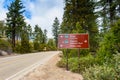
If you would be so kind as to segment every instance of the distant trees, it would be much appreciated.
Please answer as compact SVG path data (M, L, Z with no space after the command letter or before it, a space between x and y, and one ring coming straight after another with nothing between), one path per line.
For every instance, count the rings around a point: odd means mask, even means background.
M5 33L6 27L4 21L0 21L0 38L3 37L5 37Z
M43 36L43 43L46 44L47 42L47 31L48 30L44 29Z
M30 49L33 49L38 50L38 51L43 49L45 45L43 44L47 44L47 32L46 28L43 32L42 29L38 26L40 25L35 25L34 32L32 31L32 27L34 27L29 24L27 26L27 24L24 20L24 18L23 13L25 12L23 4L21 1L22 0L15 0L15 2L14 0L8 8L7 19L6 18L7 23L5 24L7 24L6 35L11 41L12 45L14 51L22 53L27 53L33 51ZM29 44L32 43L29 41L33 41L33 44Z
M34 32L33 31L34 38L34 42L33 40L34 45L34 49L37 50L43 49L45 46L47 42L47 32L46 28L43 32L42 29L37 25L35 25Z
M52 26L52 30L55 41L56 46L57 48L58 40L58 35L60 31L60 24L58 18L56 17Z
M56 45L55 40L51 38L52 39L49 39L47 44L48 50L56 50Z

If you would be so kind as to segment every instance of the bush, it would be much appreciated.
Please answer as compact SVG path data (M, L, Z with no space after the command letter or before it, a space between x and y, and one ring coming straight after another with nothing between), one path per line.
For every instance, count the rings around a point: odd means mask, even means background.
M12 53L12 46L10 44L7 40L0 39L0 50L3 50L9 53Z
M20 53L21 51L21 47L20 43L17 43L14 49L14 50L16 53Z
M31 44L27 42L27 43L23 41L22 44L22 45L19 43L16 44L15 51L17 53L31 53L33 49L32 44Z
M102 64L104 65L95 65L85 69L86 70L82 72L84 73L82 73L84 78L84 80L120 80L120 53L116 54L113 56L114 57L110 59L109 62L107 61Z
M69 65L68 63L70 71L74 72L78 72L78 58L76 57L72 58L70 58L69 61Z
M94 65L95 63L95 58L90 54L84 57L80 57L79 62L79 63L78 62L78 58L77 57L71 58L69 60L69 64L70 70L74 72L78 72L78 64L80 65L80 68L79 69L81 72L85 70L85 68L89 68L89 67Z
M117 80L115 77L116 73L115 73L114 69L106 65L100 66L95 65L94 67L89 67L91 68L85 69L85 71L81 74L83 74L84 80Z
M54 46L49 46L51 45L47 46L47 50L50 51L54 51L58 49Z
M38 42L34 41L33 45L34 43L34 50L39 50L40 45L39 44Z
M57 64L58 67L65 68L66 66L66 59L64 58L62 58Z
M116 56L115 54L113 59L111 59L111 64L109 65L113 65L113 67L116 73L116 76L114 76L118 79L116 80L120 79L120 53L117 53Z
M98 51L97 52L97 59L100 65L101 65L105 62L107 62L114 56L112 55L117 53L116 52L114 45L114 40L115 42L113 33L109 32L107 33L106 33L102 42L100 42L100 47Z
M94 65L95 63L96 65L95 58L90 54L88 54L88 55L84 57L80 57L79 61L78 60L78 57L69 58L68 60L68 64L69 68L72 72L79 72L77 71L80 70L81 72L85 70L85 68L89 68L89 67ZM58 66L60 67L64 67L65 69L66 65L65 67L66 63L66 58L63 58L62 60L58 62ZM79 62L80 66L80 68L78 69L78 62Z

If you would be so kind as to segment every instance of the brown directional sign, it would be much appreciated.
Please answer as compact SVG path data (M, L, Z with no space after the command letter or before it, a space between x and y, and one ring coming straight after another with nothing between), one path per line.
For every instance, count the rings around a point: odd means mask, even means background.
M87 34L59 34L58 39L58 48L82 48L80 49L85 48L89 48L89 35Z

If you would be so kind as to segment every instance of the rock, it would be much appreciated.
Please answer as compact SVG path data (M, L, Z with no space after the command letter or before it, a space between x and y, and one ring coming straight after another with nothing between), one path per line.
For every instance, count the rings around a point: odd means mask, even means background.
M0 55L4 56L8 55L8 53L4 51L0 50Z

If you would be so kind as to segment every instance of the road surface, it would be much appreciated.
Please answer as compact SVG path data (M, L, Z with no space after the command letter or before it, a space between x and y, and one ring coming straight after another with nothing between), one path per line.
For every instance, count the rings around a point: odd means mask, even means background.
M10 57L4 58L0 58L0 80L11 80L15 79L14 77L20 76L19 77L23 75L24 72L24 74L38 66L42 65L43 64L51 58L57 54L61 52L57 51L51 51L49 52L42 52L38 53L28 54L17 56Z

